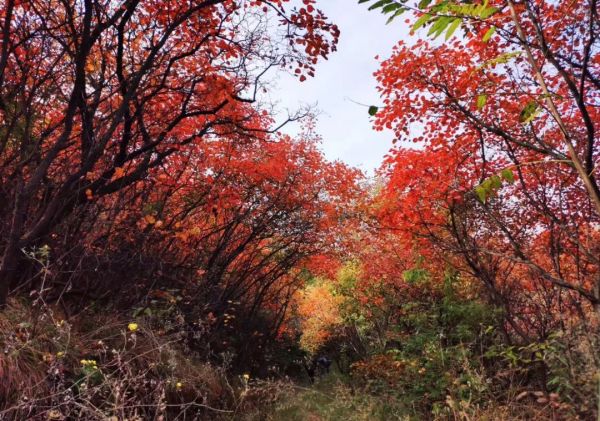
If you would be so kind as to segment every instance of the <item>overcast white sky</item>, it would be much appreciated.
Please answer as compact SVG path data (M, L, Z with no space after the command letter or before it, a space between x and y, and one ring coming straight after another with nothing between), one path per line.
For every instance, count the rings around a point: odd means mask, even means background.
M315 78L309 78L304 84L286 74L282 74L277 82L277 88L273 94L281 109L295 110L304 104L316 104L320 112L317 130L323 138L322 148L328 160L339 160L372 174L392 145L393 133L373 131L366 107L353 103L376 104L380 103L373 74L379 66L376 55L382 58L389 56L392 48L399 40L408 37L406 28L401 19L389 25L385 24L387 18L378 12L373 11L369 12L365 4L358 5L358 0L325 0L318 3L320 7L331 20L339 26L341 33L338 51L331 55L330 60L321 62L317 65ZM298 129L298 124L286 126L285 131L293 135Z

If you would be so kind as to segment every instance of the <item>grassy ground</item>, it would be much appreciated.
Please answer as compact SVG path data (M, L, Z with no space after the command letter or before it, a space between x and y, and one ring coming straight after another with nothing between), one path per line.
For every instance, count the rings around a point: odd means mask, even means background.
M305 387L297 386L294 394L278 404L267 418L274 421L338 421L397 420L405 419L382 401L361 393L354 393L350 387L348 379L337 371L333 371L329 374L323 376L316 381L314 385Z

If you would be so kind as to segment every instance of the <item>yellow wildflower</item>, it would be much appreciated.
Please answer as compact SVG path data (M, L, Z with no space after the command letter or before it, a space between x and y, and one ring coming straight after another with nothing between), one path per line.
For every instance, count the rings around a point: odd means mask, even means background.
M53 409L47 413L47 419L52 420L63 420L64 418L64 416L59 410Z
M129 331L133 332L137 331L138 327L138 324L136 323L129 323L128 326Z
M181 382L177 382L176 384L176 388L177 390L181 390L181 389L183 385Z

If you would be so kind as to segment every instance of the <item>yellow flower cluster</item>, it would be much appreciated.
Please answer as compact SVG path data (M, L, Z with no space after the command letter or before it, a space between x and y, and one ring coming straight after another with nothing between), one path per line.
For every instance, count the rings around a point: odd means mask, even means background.
M136 323L129 323L128 326L128 330L132 332L134 332L138 330L138 324Z
M224 324L227 325L234 320L236 316L234 314L230 314L226 313L224 315Z
M97 362L94 360L90 360L82 359L80 362L83 366L92 368L97 369Z

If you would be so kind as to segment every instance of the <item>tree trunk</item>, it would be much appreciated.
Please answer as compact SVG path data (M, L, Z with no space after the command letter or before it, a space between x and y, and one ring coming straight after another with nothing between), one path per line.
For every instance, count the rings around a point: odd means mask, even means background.
M10 286L11 282L15 279L17 268L18 254L18 247L14 244L9 244L5 251L0 264L0 310L6 307Z
M10 228L6 246L0 264L0 310L6 306L11 283L15 280L17 273L21 235L25 219L24 204L25 202L23 192L23 182L21 178L18 182L15 196L15 200Z

